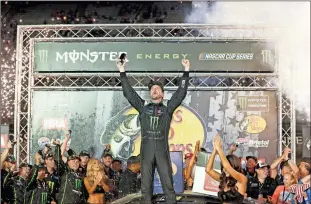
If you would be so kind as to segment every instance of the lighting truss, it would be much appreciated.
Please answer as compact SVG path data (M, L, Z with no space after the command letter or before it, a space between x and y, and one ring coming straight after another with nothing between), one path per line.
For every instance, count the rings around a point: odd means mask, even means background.
M48 91L59 90L114 90L121 89L119 75L115 73L37 73L33 72L33 63L34 59L33 46L36 41L61 41L65 42L74 41L94 41L103 40L107 41L130 40L141 41L139 40L181 41L204 41L208 40L219 41L252 41L273 40L278 32L281 32L283 26L251 26L247 25L241 26L223 25L185 24L74 24L72 25L44 25L18 26L17 39L17 50L15 98L15 120L14 133L18 143L15 148L15 154L18 163L31 161L30 149L31 143L31 92L38 90L44 90ZM278 101L279 152L280 154L285 146L290 146L294 151L295 147L295 142L291 142L295 139L295 117L294 104L290 96L284 94L280 86L281 80L278 76L278 69L273 73L195 73L191 75L189 90L252 90L263 91L268 90L278 92ZM145 73L129 73L130 81L135 89L146 89L150 80L164 80L166 89L177 89L176 79L179 74L173 73ZM211 85L208 79L212 79L217 82Z

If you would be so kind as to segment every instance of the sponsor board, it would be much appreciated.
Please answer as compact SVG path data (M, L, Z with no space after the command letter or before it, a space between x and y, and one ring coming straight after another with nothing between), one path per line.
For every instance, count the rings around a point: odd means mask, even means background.
M202 42L198 43L190 42L178 42L180 43L151 41L145 42L87 42L72 42L68 43L58 42L36 42L34 48L35 53L34 70L38 72L69 71L116 71L116 61L123 53L127 55L126 60L131 62L127 64L127 70L132 71L178 71L183 69L180 63L181 59L189 59L195 71L267 71L272 72L273 70L275 51L266 49L268 42L228 42L224 43L220 42Z
M250 147L259 148L267 148L269 145L270 141L268 140L249 140L248 146Z
M240 124L240 129L250 134L257 134L263 132L265 129L267 124L266 123L265 118L264 120L261 116L255 115L249 115L244 118Z
M170 155L172 167L173 180L174 184L174 189L176 193L182 193L184 192L183 171L183 159L182 152L180 151L173 151L175 152L170 152ZM163 193L162 185L160 179L157 169L156 170L154 176L154 182L153 193L155 194L159 194Z
M237 99L237 110L241 112L255 111L262 112L269 112L269 96L238 96Z

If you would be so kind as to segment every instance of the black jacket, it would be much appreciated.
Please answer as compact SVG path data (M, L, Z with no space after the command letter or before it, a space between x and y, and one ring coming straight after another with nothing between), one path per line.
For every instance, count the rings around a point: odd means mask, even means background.
M127 169L126 170L121 176L121 178L119 184L119 189L118 187L119 193L119 198L126 196L126 195L139 192L141 188L141 181L142 180L138 179L138 174L131 171L132 170Z
M5 184L4 188L6 188L7 189L6 202L10 204L28 204L28 199L30 195L31 191L31 189L33 189L36 182L37 175L38 171L36 166L34 166L31 171L29 178L26 180L23 178L19 176L13 177L8 180Z
M258 197L261 193L265 199L268 196L272 196L277 186L277 184L275 180L270 177L267 177L262 185L257 178L257 176L255 177L248 179L247 190L247 196L252 198L254 199L258 199Z
M36 180L36 181L30 190L29 196L26 199L26 203L29 204L50 204L54 199L51 194L49 188L47 181L44 179L42 180Z

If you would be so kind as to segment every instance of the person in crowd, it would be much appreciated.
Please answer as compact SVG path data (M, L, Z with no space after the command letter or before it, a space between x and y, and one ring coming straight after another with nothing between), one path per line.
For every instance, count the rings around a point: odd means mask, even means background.
M249 179L253 178L257 176L256 173L256 166L258 162L258 161L257 157L253 156L247 156L246 159L246 167L247 168L243 169L243 174Z
M293 172L288 173L284 174L284 185L279 185L275 190L272 196L269 200L271 200L270 203L275 204L280 204L295 203L294 194L289 191L288 190L289 187L294 184L297 184L297 180Z
M141 188L141 181L138 177L138 175L140 171L141 166L140 165L140 158L137 156L131 156L127 161L127 168L121 176L118 188L119 190L119 198L126 196L126 195L139 192Z
M50 153L49 153L45 155L44 154L43 161L44 159L45 175L45 181L47 185L49 192L54 200L56 200L56 195L58 192L60 185L59 171L58 173L57 168L57 167L54 154Z
M36 181L37 173L37 168L32 168L31 164L23 163L19 166L19 169L18 176L13 177L9 179L8 180L5 184L4 188L8 190L5 192L9 194L6 195L6 202L9 204L13 204L17 203L17 204L21 203L26 203L27 199L29 195L29 192L32 186Z
M111 168L118 174L119 178L123 172L122 169L122 162L121 160L116 158L116 160L115 158L112 162L112 166Z
M35 160L35 164L33 168L36 168L37 174L35 181L31 184L27 193L26 202L24 203L31 204L56 204L54 196L52 196L52 193L49 187L47 180L45 178L46 174L46 169L41 163L41 157L42 156L37 153L36 152Z
M77 155L72 155L67 158L67 165L65 165L63 161L60 162L62 171L60 179L60 183L61 183L59 191L58 203L65 204L73 204L71 203L80 204L85 204L87 195L83 180L81 176L78 171L80 163L80 157Z
M110 201L115 199L116 198L117 198L118 191L117 188L119 180L119 178L117 172L114 171L111 167L113 159L111 152L109 151L104 150L104 151L101 157L101 160L104 166L104 171L108 178L108 183L110 187L110 191L109 192L105 192L105 197L106 201Z
M284 175L287 173L293 172L293 168L297 168L295 164L290 160L289 159L289 155L291 151L291 149L289 148L285 148L282 154L283 155L279 157L273 161L270 167L271 169L270 174L271 178L275 179L277 183L277 185L284 185L283 181L284 179ZM280 174L278 174L278 166L280 166ZM296 169L295 171L297 171Z
M214 149L210 157L206 167L206 173L210 176L216 181L220 182L218 196L222 203L233 203L238 204L243 203L244 197L246 193L247 187L247 180L246 176L242 174L242 172L240 160L237 156L233 155L225 155L222 146L222 142L220 136L217 134L214 138L213 145ZM221 174L213 169L216 154L218 154L220 158L221 162Z
M90 159L88 163L87 169L86 176L84 179L84 184L89 195L87 202L91 204L104 204L105 202L105 192L109 192L110 188L106 182L107 182L108 177L105 175L103 167L99 160L95 159Z
M192 189L195 175L196 163L198 154L200 151L200 141L197 141L196 144L195 148L194 153L187 153L185 156L185 161L184 176L186 189Z
M8 155L3 163L3 165L1 171L1 202L7 202L8 204L8 195L11 193L7 191L10 189L6 187L6 183L12 178L15 176L16 176L16 161L14 156L12 155Z
M1 154L1 167L3 167L3 163L5 162L7 157L8 157L9 153L9 152L13 147L15 143L16 142L12 142L10 139L7 143L7 146Z
M86 176L87 168L88 163L90 159L90 153L88 151L84 150L82 151L81 151L79 155L81 162L80 161L79 173L84 177Z
M169 125L174 112L182 102L186 96L189 82L190 61L183 58L182 63L184 67L184 72L179 87L168 102L166 107L163 102L164 94L163 85L157 81L151 81L148 86L150 91L151 101L147 102L140 97L131 86L129 81L125 72L125 66L126 60L124 61L121 59L116 62L120 73L120 78L124 96L129 102L140 114L141 130L142 139L141 142L141 153L142 192L143 198L145 202L152 202L153 192L153 184L155 168L158 166L159 175L162 182L162 186L166 199L166 203L176 203L176 196L173 185L173 178L168 143Z
M269 170L270 166L265 163L261 163L259 162L256 166L256 176L251 178L248 178L247 192L247 196L257 200L264 203L268 201L268 196L272 196L273 193L277 186L277 185L276 181L269 176Z

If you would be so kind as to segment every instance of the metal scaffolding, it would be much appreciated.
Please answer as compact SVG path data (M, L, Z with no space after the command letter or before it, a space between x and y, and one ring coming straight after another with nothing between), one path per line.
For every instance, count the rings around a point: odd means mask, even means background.
M85 41L94 41L103 40L108 41L129 40L144 41L148 40L167 41L192 41L196 42L209 40L218 41L252 41L273 40L272 31L276 32L280 32L283 27L277 26L247 26L188 24L102 24L77 25L46 25L18 26L16 55L17 59L16 65L15 108L15 129L14 133L18 143L15 148L15 154L18 163L23 162L29 162L31 159L30 151L31 141L31 96L33 91L40 90L52 91L57 90L116 90L121 88L120 83L119 74L115 73L35 73L33 68L34 66L34 43L45 41L49 42L58 41L74 41L78 42ZM192 73L189 88L191 90L232 90L249 91L254 90L263 91L267 90L272 91L276 91L278 95L278 119L279 153L281 153L284 147L289 146L295 151L295 129L295 117L294 104L291 96L285 95L280 85L282 82L279 77L279 71L276 66L276 71L272 73L215 73L211 72L203 73ZM168 89L177 89L176 79L179 74L173 73L145 73L133 73L129 75L131 83L135 89L146 89L150 79L158 80L161 78L165 80L165 87ZM213 79L217 81L216 85L211 85L207 83L207 79ZM238 39L237 35L244 36Z

